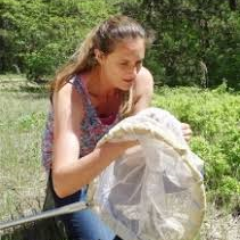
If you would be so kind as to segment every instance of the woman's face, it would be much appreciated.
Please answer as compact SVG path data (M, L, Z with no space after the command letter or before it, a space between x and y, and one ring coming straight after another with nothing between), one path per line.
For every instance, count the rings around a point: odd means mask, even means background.
M106 79L106 83L115 88L125 91L129 90L133 84L139 71L140 71L145 54L145 43L144 39L140 38L133 39L129 38L117 44L116 45L114 51L109 54L102 56L100 62L101 70Z

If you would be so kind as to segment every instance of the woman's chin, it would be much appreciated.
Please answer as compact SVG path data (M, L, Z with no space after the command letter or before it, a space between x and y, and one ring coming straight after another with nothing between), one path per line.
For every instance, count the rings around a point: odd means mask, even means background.
M125 82L125 83L121 85L120 89L123 91L127 91L131 89L130 88L133 86L133 82Z

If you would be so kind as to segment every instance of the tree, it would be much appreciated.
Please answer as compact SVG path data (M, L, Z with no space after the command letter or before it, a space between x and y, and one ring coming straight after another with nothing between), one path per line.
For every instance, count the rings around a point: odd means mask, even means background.
M104 0L96 0L92 1L84 0L79 1L73 0L61 0L51 1L41 0L29 1L7 0L1 0L0 32L0 40L1 44L0 55L1 62L0 71L3 73L7 71L13 71L13 65L17 65L30 79L37 80L43 76L54 74L55 70L73 54L76 48L91 28L102 20L115 12L115 8Z
M144 0L138 1L134 4L127 4L123 5L123 12L133 15L148 28L153 29L156 34L156 40L146 60L146 65L153 71L156 81L162 84L167 84L171 86L180 85L198 85L206 87L206 83L208 78L208 86L213 87L220 84L225 80L230 87L238 88L240 73L239 67L240 58L237 54L236 49L239 49L239 37L240 19L239 11L235 0L224 1L196 0ZM206 77L206 68L208 74ZM203 64L206 67L202 68Z

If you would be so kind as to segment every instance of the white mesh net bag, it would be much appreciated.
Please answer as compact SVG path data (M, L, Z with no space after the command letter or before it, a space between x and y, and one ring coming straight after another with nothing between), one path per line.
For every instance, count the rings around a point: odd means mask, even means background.
M147 240L192 240L196 235L202 223L206 206L205 194L202 174L201 174L203 163L189 148L182 135L181 124L177 119L165 110L154 108L148 108L135 116L127 118L122 121L109 131L99 142L98 146L106 142L112 142L128 140L138 140L140 144L128 150L118 159L111 164L100 176L98 180L98 185L94 194L94 198L99 208L99 213L102 218L119 236L125 240L132 240L136 239Z

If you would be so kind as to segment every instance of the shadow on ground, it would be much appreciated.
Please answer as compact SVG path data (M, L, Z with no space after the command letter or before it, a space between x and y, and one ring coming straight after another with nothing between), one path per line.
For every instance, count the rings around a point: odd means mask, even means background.
M56 217L46 219L38 221L20 225L10 229L4 230L2 235L0 231L0 240L67 240L67 236L62 222ZM45 199L43 205L42 211L46 211L54 208L54 205L52 196L51 192L48 187L46 191L46 194Z
M49 219L36 222L30 224L22 225L13 229L4 232L2 236L0 234L0 239L3 240L67 240L67 238L64 229L61 222L58 221L54 218L50 219Z

